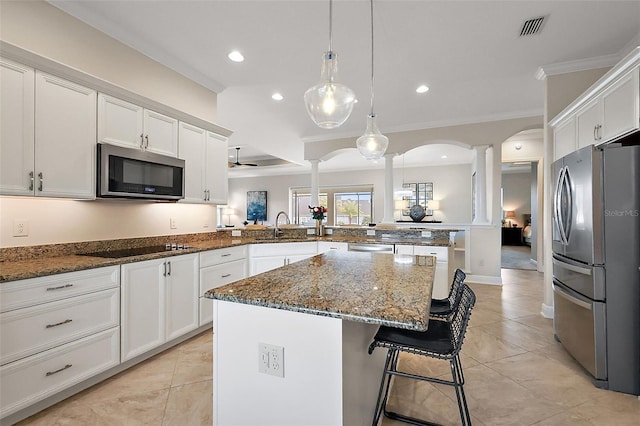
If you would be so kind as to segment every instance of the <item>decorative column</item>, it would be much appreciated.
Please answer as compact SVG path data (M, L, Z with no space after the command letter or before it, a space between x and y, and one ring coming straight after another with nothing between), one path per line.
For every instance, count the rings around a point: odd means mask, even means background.
M394 219L393 184L393 158L396 154L384 154L385 162L385 176L384 199L384 215L381 223L394 223Z
M311 198L310 202L312 206L319 206L319 170L318 166L320 160L308 160L311 164Z
M486 167L486 151L489 145L483 145L481 146L475 146L474 149L476 156L476 171L475 182L476 186L475 209L475 218L472 223L483 224L488 223L487 214L487 193L486 182L487 178Z

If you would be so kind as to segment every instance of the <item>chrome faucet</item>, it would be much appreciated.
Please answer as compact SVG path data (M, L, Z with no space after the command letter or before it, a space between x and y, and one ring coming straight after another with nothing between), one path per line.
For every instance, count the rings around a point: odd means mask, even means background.
M290 219L287 213L283 211L280 211L276 216L274 232L274 238L277 238L284 233L283 231L279 229L278 225L279 221L281 215L284 215L286 219L286 224L290 224Z

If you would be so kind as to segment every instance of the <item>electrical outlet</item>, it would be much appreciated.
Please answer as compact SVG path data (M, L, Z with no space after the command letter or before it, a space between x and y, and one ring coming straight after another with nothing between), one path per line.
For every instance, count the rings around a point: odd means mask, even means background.
M231 232L231 236L234 237L241 237L241 230L232 230Z
M170 229L177 229L177 223L175 218L171 217L170 220Z
M208 228L209 226L209 222L208 218L205 218L203 222L203 228Z
M258 343L258 370L259 372L279 377L284 378L284 347L262 343Z
M375 230L367 230L366 233L367 236L375 236L376 234Z
M431 231L421 231L421 237L426 238L432 237L431 236Z
M28 220L24 219L16 219L15 221L14 219L13 232L13 236L16 237L25 237L29 235L29 224Z
M314 235L315 233L315 229L313 228L308 228L306 231L307 235Z
M328 235L332 235L333 233L333 229L329 228L327 228L326 230L325 228L325 233Z

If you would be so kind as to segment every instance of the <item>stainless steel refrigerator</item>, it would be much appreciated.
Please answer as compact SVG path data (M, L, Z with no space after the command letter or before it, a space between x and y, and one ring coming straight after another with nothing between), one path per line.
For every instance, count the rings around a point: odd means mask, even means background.
M600 148L589 146L563 157L552 164L555 186L553 212L553 264L554 330L556 337L573 357L593 376L595 386L640 396L640 146L635 145L639 137L637 133L625 141Z

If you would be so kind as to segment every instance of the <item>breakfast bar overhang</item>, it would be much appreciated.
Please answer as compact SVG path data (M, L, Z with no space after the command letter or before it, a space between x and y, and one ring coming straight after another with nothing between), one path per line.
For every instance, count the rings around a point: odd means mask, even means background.
M213 347L213 425L366 425L371 423L385 356L384 350L367 355L367 349L379 325L419 330L427 330L436 257L330 251L311 258L210 290L205 295L214 300Z

